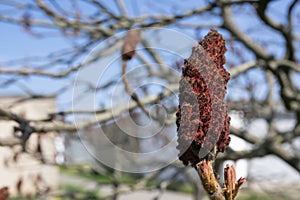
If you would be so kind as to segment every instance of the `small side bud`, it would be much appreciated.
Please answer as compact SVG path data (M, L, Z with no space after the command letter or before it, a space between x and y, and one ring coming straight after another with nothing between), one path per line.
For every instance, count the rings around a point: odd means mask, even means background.
M227 164L224 170L224 180L225 178L224 188L223 188L226 199L227 200L231 200L235 199L236 196L242 184L246 181L245 178L241 178L236 181L236 173L235 169L233 165L230 166Z
M214 172L212 166L212 161L203 160L198 163L196 167L197 169L198 174L200 178L204 188L207 192L207 193L211 195L215 193L217 189L218 185L218 183L215 177Z

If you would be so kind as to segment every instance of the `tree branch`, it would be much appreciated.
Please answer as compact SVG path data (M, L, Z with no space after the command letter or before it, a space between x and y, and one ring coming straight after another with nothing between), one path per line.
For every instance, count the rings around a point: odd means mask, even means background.
M230 6L226 5L224 5L221 7L222 11L222 15L224 22L223 26L234 36L235 36L237 40L241 41L243 45L244 45L254 53L259 58L266 59L264 60L269 60L272 56L264 49L256 43L248 36L239 29L235 24L235 23L232 18L232 12Z

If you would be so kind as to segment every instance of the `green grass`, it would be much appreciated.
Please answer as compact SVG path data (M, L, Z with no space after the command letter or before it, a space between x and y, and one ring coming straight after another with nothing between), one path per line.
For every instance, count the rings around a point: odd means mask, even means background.
M79 165L81 166L76 166L68 167L60 166L59 169L60 173L65 173L71 175L77 176L90 180L94 181L101 184L113 184L113 180L110 177L102 175L93 171L89 166L85 165ZM167 188L169 190L186 193L188 194L192 194L194 190L191 184L189 183L185 183L181 181L175 181L170 184ZM126 184L131 185L137 183L140 179L139 175L126 173L122 173L122 174L120 182L122 184ZM148 183L146 187L149 187L154 186L158 184L158 182L154 180L153 180Z
M274 199L269 197L268 197L264 195L248 194L250 195L246 195L242 197L239 197L238 195L237 200L269 200Z
M92 168L88 166L84 165L80 166L72 167L68 167L60 166L59 169L60 173L65 173L71 175L77 176L90 180L94 181L101 184L113 184L113 179L107 176L102 175L92 170ZM123 184L133 184L137 182L139 178L137 175L122 173L120 183Z
M34 200L39 198L34 196L30 197L26 197L20 196L18 197L10 197L9 200Z
M65 200L83 199L87 199L96 200L101 199L100 196L100 194L98 190L86 190L79 186L69 185L67 185L62 188L64 192L64 194L60 197Z
M249 193L242 191L240 191L242 192L238 195L237 200L290 200L292 199L286 196L284 197L279 195L273 194L268 195L260 194Z
M86 190L79 186L70 185L66 185L61 188L62 192L63 193L56 196L55 195L55 199L72 200L83 200L87 199L94 200L103 200L105 199L101 198L100 193L98 190ZM37 200L42 198L39 196L34 196L26 197L20 196L18 197L10 197L9 200Z
M179 181L175 182L173 182L168 185L167 189L170 190L178 192L180 192L188 194L192 194L194 192L194 188L193 187L190 183L186 183Z
M101 175L102 174L96 174L92 172L91 168L90 168L87 166L81 166L71 167L59 166L59 172L62 173L68 174L70 175L77 176L91 180L92 180L98 183L105 184L111 184L112 182L112 181L109 177Z

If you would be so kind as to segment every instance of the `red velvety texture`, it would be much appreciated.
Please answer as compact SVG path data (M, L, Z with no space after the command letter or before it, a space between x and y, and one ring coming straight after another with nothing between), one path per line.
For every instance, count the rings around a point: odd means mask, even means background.
M192 48L192 54L187 60L186 58L182 70L182 77L179 84L179 106L176 114L177 120L176 120L178 135L178 144L177 149L180 151L179 158L185 165L191 164L194 166L201 160L206 157L200 158L199 153L200 149L204 147L204 141L210 152L216 144L216 152L224 152L230 141L229 132L230 118L227 113L227 108L224 102L226 91L227 83L230 78L230 75L223 66L225 63L225 51L226 53L225 41L220 33L212 29L205 38Z

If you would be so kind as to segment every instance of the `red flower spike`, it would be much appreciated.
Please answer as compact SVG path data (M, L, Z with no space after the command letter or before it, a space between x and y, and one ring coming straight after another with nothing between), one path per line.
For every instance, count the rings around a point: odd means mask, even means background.
M192 164L193 167L200 161L208 157L209 153L213 152L213 160L217 152L224 152L230 141L229 132L229 128L230 118L227 114L227 109L224 100L226 92L227 83L230 77L229 73L224 69L225 57L224 55L226 50L225 41L217 31L211 30L205 38L199 42L199 44L193 47L191 56L187 59L185 59L184 66L182 70L182 78L179 84L179 104L176 121L178 134L178 142L179 158L185 165Z

